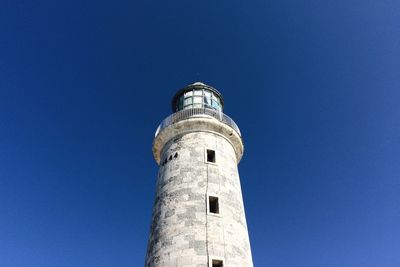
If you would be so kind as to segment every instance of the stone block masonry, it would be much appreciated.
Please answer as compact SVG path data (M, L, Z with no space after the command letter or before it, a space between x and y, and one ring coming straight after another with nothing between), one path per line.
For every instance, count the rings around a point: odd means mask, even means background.
M233 147L227 139L215 133L205 132L193 132L178 136L167 143L162 150L161 159L167 158L167 163L160 167L158 177L156 194L152 218L151 232L149 240L145 267L182 267L187 266L208 267L210 258L223 259L223 266L240 267L249 267L253 266L239 178L235 152ZM209 195L218 197L220 214L212 214L207 211L207 199ZM215 163L207 163L206 149L215 150ZM169 160L170 155L179 155Z

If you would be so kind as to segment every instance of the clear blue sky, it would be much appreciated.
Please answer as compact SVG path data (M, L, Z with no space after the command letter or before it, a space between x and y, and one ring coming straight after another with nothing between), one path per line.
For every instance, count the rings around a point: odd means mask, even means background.
M170 113L170 99L177 90L189 83L200 80L219 89L225 97L225 111L240 127L245 141L245 155L239 166L255 267L400 267L400 3L394 0L260 1L92 1L84 0L52 1L2 0L0 11L0 267L111 267L143 266L158 168L151 154L152 139L159 122Z

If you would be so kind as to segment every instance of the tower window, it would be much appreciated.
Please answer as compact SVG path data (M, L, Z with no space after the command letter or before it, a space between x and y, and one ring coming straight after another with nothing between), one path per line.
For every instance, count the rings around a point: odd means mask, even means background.
M215 155L215 151L213 150L211 150L207 149L207 162L215 163L216 161Z
M218 197L210 196L209 197L209 211L210 213L219 214L219 201Z
M221 260L214 260L213 258L212 263L212 267L223 267L223 261Z

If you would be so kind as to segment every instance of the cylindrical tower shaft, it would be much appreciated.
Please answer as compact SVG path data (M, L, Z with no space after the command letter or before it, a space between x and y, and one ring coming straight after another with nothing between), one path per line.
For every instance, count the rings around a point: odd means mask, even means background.
M202 107L185 109L178 111L161 124L157 131L153 146L153 153L160 166L158 175L156 196L153 211L151 228L145 264L146 267L185 267L193 266L200 267L249 267L253 266L237 164L244 152L239 130L234 122L219 110Z

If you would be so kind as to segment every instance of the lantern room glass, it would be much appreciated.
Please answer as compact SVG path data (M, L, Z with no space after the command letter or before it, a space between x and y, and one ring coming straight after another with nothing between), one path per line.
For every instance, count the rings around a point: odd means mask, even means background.
M221 100L218 95L211 90L205 89L192 89L194 90L184 92L178 99L176 106L176 111L193 108L206 108L213 109L218 111L222 111Z

